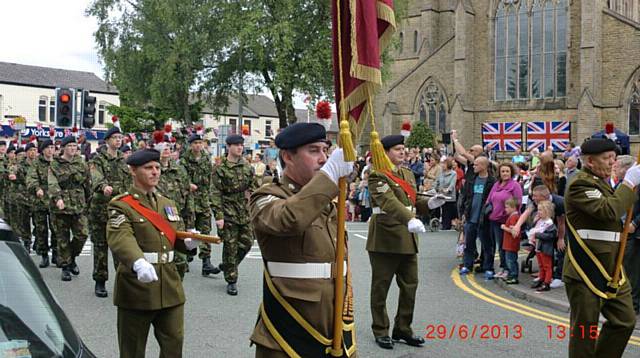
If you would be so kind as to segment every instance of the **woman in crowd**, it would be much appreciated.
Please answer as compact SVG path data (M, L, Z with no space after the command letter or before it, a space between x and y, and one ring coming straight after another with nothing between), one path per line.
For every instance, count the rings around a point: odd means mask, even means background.
M555 163L555 175L557 178L558 187L557 188L557 194L564 197L564 193L566 188L567 183L567 179L565 175L565 163L561 160L556 158Z
M424 184L423 182L424 188L422 190L427 191L433 188L436 179L440 174L442 169L439 163L439 159L436 155L431 155L426 166L425 165L425 169Z
M442 219L441 224L443 230L451 230L451 223L453 219L457 218L457 208L456 204L457 200L456 193L456 187L457 175L453 168L453 158L447 158L442 162L440 164L442 168L441 173L436 180L434 189L439 193L443 194L449 198L445 200L445 203L442 207Z

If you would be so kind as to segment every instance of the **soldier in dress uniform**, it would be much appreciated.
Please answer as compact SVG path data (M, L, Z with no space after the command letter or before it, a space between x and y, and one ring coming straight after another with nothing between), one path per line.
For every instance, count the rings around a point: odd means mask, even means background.
M49 195L51 200L50 208L57 238L59 261L62 270L61 281L71 281L71 274L78 276L80 272L76 262L76 257L80 255L88 236L88 222L85 214L91 190L89 169L81 156L77 154L78 146L75 137L67 136L61 141L62 155L54 157L49 169L47 182Z
M616 156L616 144L608 139L595 138L587 140L581 147L583 167L581 171L577 173L568 186L565 197L568 248L563 270L563 279L571 308L570 325L569 357L621 357L635 325L636 320L631 299L631 287L623 274L616 293L612 280L619 248L620 233L623 229L622 218L636 199L633 190L640 182L640 166L634 166L627 171L623 183L615 191L608 182ZM600 313L608 320L603 324L600 334L596 335Z
M34 162L27 173L26 183L28 191L33 198L33 219L36 253L42 257L39 267L44 268L49 267L49 249L52 248L52 254L51 263L57 265L57 243L50 214L49 206L50 202L48 194L48 171L53 158L55 148L53 142L49 139L45 139L39 144L40 155ZM52 233L51 238L51 245L49 245L49 232L50 228Z
M120 358L141 358L145 356L146 344L150 326L154 326L154 334L160 347L160 358L174 358L182 356L184 329L184 309L185 297L182 283L174 262L175 250L187 253L198 245L190 239L178 240L167 231L184 229L183 223L174 202L160 194L155 190L160 177L160 153L152 149L143 149L135 152L127 160L133 181L127 192L113 198L108 205L109 220L107 227L107 238L109 246L119 261L114 290L114 303L117 307L117 324Z
M330 268L335 264L335 241L337 237L337 211L333 200L338 194L338 178L349 175L353 170L353 162L344 162L342 149L336 149L327 160L328 145L324 126L314 123L295 123L282 130L275 139L284 171L279 183L265 184L252 194L250 202L251 219L265 264L263 299L258 320L250 340L257 346L255 357L318 356L325 353L327 347L331 345L333 318L334 287ZM309 325L301 324L295 313L304 319ZM355 345L347 348L354 357ZM352 342L345 338L345 343Z
M426 231L421 221L416 218L416 182L412 171L401 166L404 160L404 137L400 135L391 135L383 138L382 142L385 152L395 167L391 172L372 171L368 180L373 215L369 223L368 237L366 246L369 256L372 269L371 298L372 328L376 343L381 347L387 349L393 349L393 340L402 340L412 346L420 346L425 342L422 337L414 335L411 325L413 316L416 292L418 285L418 264L417 260L418 244L418 233ZM399 301L392 336L389 337L389 321L386 308L386 301L389 287L395 275L399 288ZM424 208L424 199L420 199L421 209Z
M107 217L108 219L107 206L112 198L125 192L131 183L131 178L122 153L118 149L122 146L123 136L118 127L112 127L105 133L105 140L106 148L96 153L89 162L92 186L92 196L89 209L89 217L91 237L93 245L93 279L95 283L94 293L98 297L107 297L107 292L105 284L108 279L108 249L106 235ZM117 263L114 258L114 266L117 267Z
M227 294L232 295L237 295L238 266L250 250L253 243L253 235L248 211L247 198L257 187L256 179L251 164L242 158L244 147L244 138L240 135L230 135L226 139L228 153L214 169L212 177L211 198L212 211L214 213L219 236L223 242L222 262L218 267L223 271L227 284Z

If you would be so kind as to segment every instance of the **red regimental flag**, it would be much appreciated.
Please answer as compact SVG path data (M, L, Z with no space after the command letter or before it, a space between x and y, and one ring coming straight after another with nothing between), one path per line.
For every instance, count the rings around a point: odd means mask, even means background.
M393 0L332 0L334 80L338 111L343 110L349 114L349 119L360 127L364 121L360 121L363 112L367 110L366 102L369 97L373 98L377 89L381 87L381 56L396 28L393 6ZM344 89L344 99L341 93L341 84ZM342 58L342 67L339 63L340 53Z

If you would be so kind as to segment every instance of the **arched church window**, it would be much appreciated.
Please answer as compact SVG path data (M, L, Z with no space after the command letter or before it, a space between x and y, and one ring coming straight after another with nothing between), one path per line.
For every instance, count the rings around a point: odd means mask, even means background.
M629 119L629 135L640 135L640 78L633 86L630 100Z
M447 110L446 97L444 93L434 81L430 80L425 87L420 99L420 108L419 117L434 133L445 132L447 128Z
M557 98L566 96L567 28L567 20L568 4L567 0L500 0L498 5L494 22L495 28L495 99L499 101L534 98Z

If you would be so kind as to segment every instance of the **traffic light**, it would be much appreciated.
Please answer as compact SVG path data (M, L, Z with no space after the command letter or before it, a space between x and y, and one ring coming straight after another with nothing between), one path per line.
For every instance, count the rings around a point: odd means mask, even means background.
M95 124L96 101L96 97L90 95L89 91L82 91L82 112L81 128L92 128Z
M56 88L56 95L55 122L57 127L64 127L69 128L73 127L73 121L75 113L75 92L73 89L65 88Z

